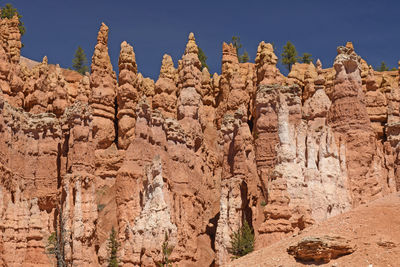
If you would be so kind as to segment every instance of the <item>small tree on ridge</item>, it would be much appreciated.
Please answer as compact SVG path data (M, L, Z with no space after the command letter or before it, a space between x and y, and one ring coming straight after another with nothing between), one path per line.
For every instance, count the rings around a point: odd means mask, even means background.
M239 52L240 50L243 46L240 41L240 37L236 36L233 36L231 41L236 50L236 55L237 53L238 60L240 63L244 63L249 61L249 56L247 51L245 50L243 54L240 55Z
M297 52L295 47L289 40L283 48L283 53L281 54L282 58L281 61L284 66L290 71L293 64L295 64L297 61Z
M11 19L16 13L19 20L19 29L21 36L24 35L26 30L23 22L21 21L22 15L20 15L16 8L13 7L12 4L8 3L4 6L6 7L1 7L1 18L6 18Z
M198 57L201 63L202 67L203 68L207 68L209 71L209 68L206 62L207 58L208 58L205 54L203 50L199 47L198 48Z
M384 61L382 61L380 66L378 67L377 71L381 72L386 71L390 70L389 69Z
M299 61L303 63L309 64L314 61L313 60L313 59L311 54L307 53L303 53L303 56L299 58Z
M79 46L78 47L75 53L74 58L72 61L73 65L72 66L74 70L82 74L83 75L85 75L86 72L88 72L88 68L87 64L88 62L85 54L83 49Z

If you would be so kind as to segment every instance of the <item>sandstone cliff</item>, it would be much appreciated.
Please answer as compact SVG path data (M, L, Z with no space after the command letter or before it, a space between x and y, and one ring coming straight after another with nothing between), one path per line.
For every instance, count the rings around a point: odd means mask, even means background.
M133 47L125 41L121 45L118 82L108 54L108 26L101 24L94 50L90 74L83 75L48 64L46 56L41 63L34 64L20 57L20 36L14 19L0 19L0 264L10 266L51 266L54 259L45 253L47 238L58 229L61 217L68 233L65 249L66 262L81 266L107 266L107 239L112 227L117 229L120 246L118 256L123 266L152 266L162 258L162 245L166 232L173 249L170 259L180 266L221 266L230 261L229 248L232 234L246 221L254 228L257 249L299 232L312 225L400 189L400 92L398 72L375 72L355 51L351 43L340 47L332 68L323 69L319 60L314 64L295 64L287 78L280 73L272 45L261 41L254 63L239 63L233 45L224 43L222 47L222 73L211 75L207 69L201 69L194 33L189 35L185 50L176 67L170 55L164 55L158 80L154 81L139 74Z

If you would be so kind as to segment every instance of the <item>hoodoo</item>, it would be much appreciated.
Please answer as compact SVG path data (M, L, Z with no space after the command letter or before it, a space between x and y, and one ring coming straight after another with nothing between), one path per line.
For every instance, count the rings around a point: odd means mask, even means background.
M317 224L400 190L400 110L399 71L376 72L358 55L351 43L338 47L333 67L324 69L319 59L316 64L296 63L287 77L280 73L272 44L260 42L255 62L239 63L236 48L231 44L222 44L222 73L210 75L209 69L202 67L194 34L190 33L182 57L175 68L171 55L163 55L158 81L154 81L139 74L133 47L125 41L120 46L118 81L108 51L108 26L101 24L91 63L91 72L84 75L49 64L46 56L42 62L29 67L20 55L21 44L17 21L16 17L0 19L0 266L52 266L54 258L46 252L49 235L64 230L63 242L64 260L73 266L106 266L108 257L108 238L113 226L117 234L119 263L125 266L153 266L166 260L177 266L222 266L232 261L232 238L246 222L253 230L256 250L306 231ZM290 253L300 258L311 258L300 251L306 242L325 244L323 261L330 259L335 242L344 242L341 238L307 237L291 246ZM356 251L352 246L340 255Z

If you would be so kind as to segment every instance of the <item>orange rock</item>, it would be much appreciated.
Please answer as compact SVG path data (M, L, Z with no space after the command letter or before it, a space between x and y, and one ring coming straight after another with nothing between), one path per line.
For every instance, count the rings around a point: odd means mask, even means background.
M116 75L112 67L109 56L107 44L108 40L108 28L103 22L98 33L97 42L93 55L92 60L90 82L90 86L92 91L89 100L89 102L93 109L94 118L93 119L94 126L93 127L94 137L97 142L97 148L105 149L111 145L115 138L114 120L115 114L115 101L117 86Z
M220 266L230 261L229 249L232 235L246 220L254 229L256 250L268 245L288 244L284 239L307 231L314 222L319 225L329 218L400 189L400 92L398 71L375 72L355 52L351 43L339 48L333 68L323 69L320 60L314 64L295 64L287 78L276 67L277 60L271 44L260 42L255 63L239 63L233 44L223 44L222 73L211 76L207 69L201 69L196 42L192 32L176 69L170 56L164 55L159 77L156 83L138 72L133 48L126 42L121 43L118 83L108 55L108 26L101 24L92 60L91 74L84 75L49 64L45 56L40 64L19 56L20 38L15 18L0 20L0 178L0 265L21 266L51 266L53 258L44 253L48 236L58 229L61 207L67 233L65 256L69 264L83 266L104 266L108 260L107 242L112 226L116 229L119 244L118 257L124 266L154 266L162 257L162 245L167 231L173 249L170 258L175 266ZM384 239L376 243L384 250L393 249L394 242ZM285 245L284 251L290 266L294 261L293 257L287 254ZM335 250L324 250L324 259ZM293 248L298 258L304 256ZM331 242L318 242L329 247Z

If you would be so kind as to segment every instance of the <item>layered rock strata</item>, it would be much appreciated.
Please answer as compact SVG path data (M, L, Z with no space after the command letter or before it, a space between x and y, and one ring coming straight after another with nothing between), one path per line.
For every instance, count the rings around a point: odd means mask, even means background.
M155 82L139 73L133 47L126 42L121 43L118 83L108 53L108 26L101 24L92 60L91 73L84 75L48 63L47 57L35 64L20 57L20 37L15 18L0 21L0 264L10 266L51 266L56 259L45 253L48 237L62 228L67 234L64 249L66 263L82 266L106 266L109 255L106 243L113 226L119 243L118 258L123 266L153 266L163 258L162 246L167 232L172 251L169 260L180 266L221 266L230 261L231 235L246 222L254 229L256 249L302 231L309 226L400 189L400 91L398 71L376 72L356 54L351 43L339 48L332 68L323 69L319 59L315 64L295 64L287 78L276 68L277 58L270 43L260 42L254 63L239 63L234 45L224 43L222 47L222 70L220 75L201 68L195 36L190 33L183 55L176 68L170 56L163 56L159 79Z

